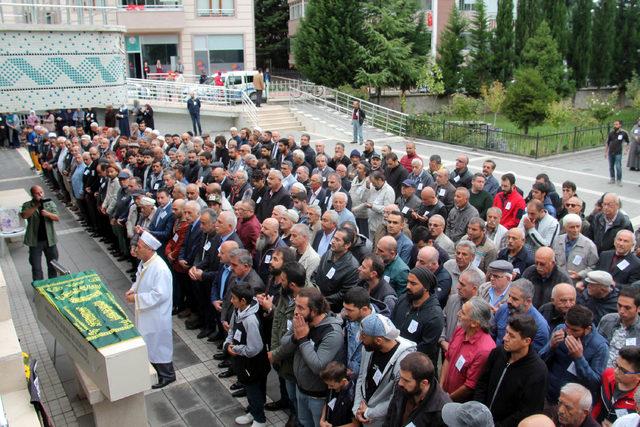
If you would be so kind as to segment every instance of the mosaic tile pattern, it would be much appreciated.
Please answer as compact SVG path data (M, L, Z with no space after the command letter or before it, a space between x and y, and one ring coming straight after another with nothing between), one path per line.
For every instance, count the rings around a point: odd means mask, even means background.
M0 36L0 111L21 111L100 106L110 104L118 105L126 100L126 62L123 35L121 31L87 31L67 32L39 31L1 31Z

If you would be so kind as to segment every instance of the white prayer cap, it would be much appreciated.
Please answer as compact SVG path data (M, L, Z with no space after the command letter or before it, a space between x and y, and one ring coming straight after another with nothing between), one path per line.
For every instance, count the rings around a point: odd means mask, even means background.
M140 240L150 248L154 250L154 251L160 248L162 243L158 240L148 232L144 231L140 236Z
M161 134L159 130L155 129L151 132L155 135L157 136L161 136L159 135Z
M149 197L145 196L140 199L140 204L144 206L155 206L156 203L154 199L153 199Z

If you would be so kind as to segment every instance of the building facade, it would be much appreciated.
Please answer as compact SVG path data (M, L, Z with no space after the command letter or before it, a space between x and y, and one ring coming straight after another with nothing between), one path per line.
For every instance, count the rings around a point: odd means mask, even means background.
M182 68L186 76L205 74L211 75L219 71L250 70L255 68L255 33L253 0L118 0L118 23L126 27L127 31L125 38L127 57L128 76L134 78L144 78L145 62L150 73L165 72Z

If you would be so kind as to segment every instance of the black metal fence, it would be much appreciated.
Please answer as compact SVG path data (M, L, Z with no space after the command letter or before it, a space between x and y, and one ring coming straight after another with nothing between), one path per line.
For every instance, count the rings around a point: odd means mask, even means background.
M608 125L586 128L580 128L576 127L572 130L549 134L527 134L505 131L487 124L453 122L445 120L437 120L422 116L410 116L408 126L408 135L415 137L449 143L473 148L507 153L536 158L565 153L603 146L610 129Z

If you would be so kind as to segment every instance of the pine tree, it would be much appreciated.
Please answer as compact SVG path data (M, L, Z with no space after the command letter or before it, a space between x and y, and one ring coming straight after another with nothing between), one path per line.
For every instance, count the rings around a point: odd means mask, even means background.
M499 0L496 22L496 28L491 42L493 57L493 78L501 82L505 83L511 79L515 57L514 50L514 37L513 4L513 0Z
M521 53L527 41L535 32L542 19L542 8L539 0L519 0L517 3L517 14L515 26L515 49L517 56Z
M567 56L567 60L569 65L572 70L573 78L577 88L584 87L586 84L591 62L591 37L592 17L591 12L592 0L578 0L573 7L572 16L572 32L571 39L572 39Z
M536 32L527 42L521 55L521 66L536 70L539 73L545 83L555 92L562 97L569 95L571 91L571 87L568 82L564 67L562 56L558 50L557 44L552 35L549 26L545 20L539 26Z
M490 43L492 34L488 27L487 15L484 0L478 0L475 5L475 12L471 27L470 38L469 42L471 49L469 66L466 70L464 84L467 93L474 95L480 94L480 90L483 85L490 83L491 79L492 57L490 47Z
M423 14L418 14L418 4L413 0L389 0L382 2L367 2L363 4L364 22L363 33L366 40L366 54L356 73L356 81L358 85L380 88L389 87L400 87L403 92L415 85L426 62L429 46L429 39Z
M272 67L286 67L288 64L288 29L287 25L289 17L289 11L287 0L256 0L254 8L255 22L255 37L256 59L258 66L266 66L270 62Z
M553 101L555 95L552 89L547 86L537 70L529 68L519 68L515 73L515 82L510 85L507 90L505 102L503 108L504 114L521 129L527 134L530 127L544 122L549 104Z
M619 0L615 28L615 65L612 77L612 83L619 85L624 85L626 81L630 80L633 71L638 71L640 42L639 38L638 21L640 17L638 0Z
M364 55L362 27L364 25L361 0L310 0L306 5L306 12L296 35L293 40L293 52L296 59L296 66L304 76L316 83L332 87L337 87L343 84L354 85L356 70L361 66Z
M597 7L593 18L592 37L592 55L593 61L591 61L590 74L592 82L599 87L609 84L611 80L613 68L614 42L615 35L614 32L616 9L615 0L600 0L598 7Z
M438 63L442 70L443 80L445 88L445 93L452 93L458 91L461 87L461 67L464 60L462 52L466 44L463 36L467 26L465 20L460 13L458 9L454 4L449 20L445 29L441 36L441 41L438 49L439 59Z
M568 48L568 13L567 6L564 0L543 0L543 10L545 13L545 18L550 28L551 33L557 44L560 52L563 58L566 56Z

